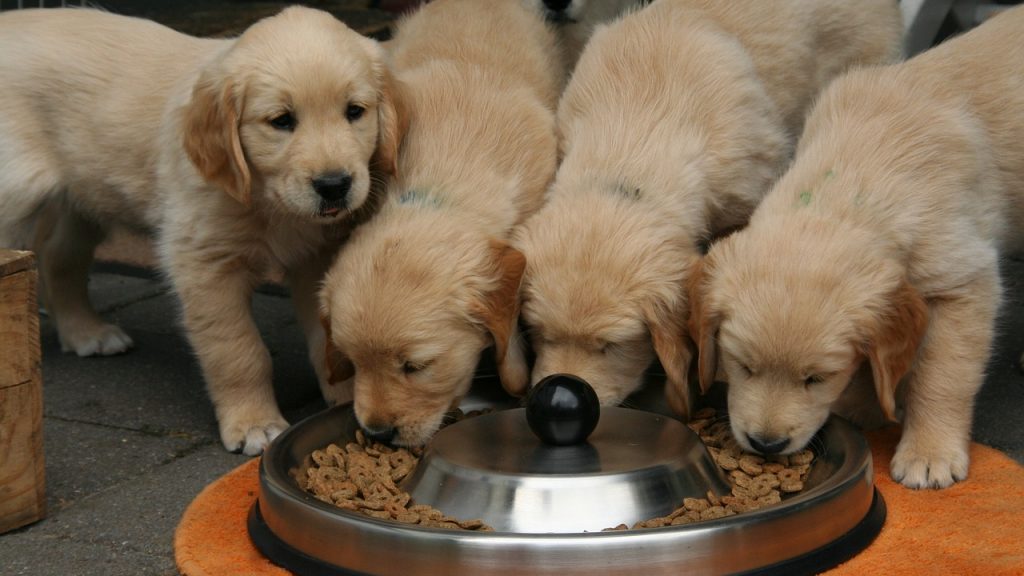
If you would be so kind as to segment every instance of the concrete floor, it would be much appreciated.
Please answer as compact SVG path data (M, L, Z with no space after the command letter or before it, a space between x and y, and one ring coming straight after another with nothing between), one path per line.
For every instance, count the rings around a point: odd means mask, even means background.
M164 284L144 269L107 264L99 265L89 288L100 312L132 334L137 348L125 356L82 359L62 354L51 321L42 318L45 448L49 517L37 524L0 536L0 575L177 575L172 548L173 532L183 512L198 492L221 475L247 461L247 457L226 453L219 443L215 419L197 365L177 323L177 303ZM1017 361L1024 346L1024 261L1007 259L1004 270L1008 297L1000 321L1000 333L985 386L979 395L974 440L1003 450L1024 463L1024 381ZM274 358L276 391L286 416L293 422L322 408L312 371L308 365L302 336L292 316L290 303L280 289L262 290L254 299L255 315ZM257 16L279 9L280 2L189 1L180 3L149 2L140 13L180 28L215 34L239 30ZM364 2L312 2L337 11L357 28L378 32L391 16L379 10L367 10ZM127 242L126 251L145 254L145 247ZM115 10L121 2L103 2Z

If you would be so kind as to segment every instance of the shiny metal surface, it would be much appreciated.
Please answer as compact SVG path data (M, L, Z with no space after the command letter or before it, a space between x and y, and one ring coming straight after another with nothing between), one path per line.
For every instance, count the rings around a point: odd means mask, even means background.
M727 480L697 435L677 420L643 411L611 407L602 409L598 425L585 444L570 446L555 446L543 443L528 427L525 409L506 410L463 420L438 432L415 472L402 486L418 504L428 504L456 518L479 518L498 531L527 533L599 531L623 523L629 524L670 513L685 497L704 498L709 490L721 496L731 491Z
M327 505L298 489L289 472L303 465L311 451L350 435L356 426L351 407L343 406L318 414L283 432L264 455L260 470L259 508L268 529L283 543L334 566L361 573L406 576L440 574L556 574L560 576L604 574L717 574L743 572L795 558L831 543L851 531L869 513L874 495L870 454L863 436L844 421L833 419L822 429L820 453L803 492L773 507L726 518L682 526L620 532L561 533L509 532L466 532L405 526L365 517ZM582 503L589 508L609 507L608 500ZM491 444L496 460L507 447Z

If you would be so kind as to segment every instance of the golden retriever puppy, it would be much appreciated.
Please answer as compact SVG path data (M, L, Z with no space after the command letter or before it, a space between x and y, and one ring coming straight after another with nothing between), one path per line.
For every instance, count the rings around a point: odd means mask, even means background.
M567 70L571 70L574 66L587 42L597 25L614 19L628 10L649 4L652 0L527 0L542 10L548 21L556 24Z
M893 59L899 52L900 22L897 6L888 0L810 3L795 1L706 2L698 0L662 0L599 29L584 52L559 105L558 120L564 156L547 204L516 233L515 244L526 255L527 267L522 286L522 314L537 356L532 381L557 372L575 373L592 383L603 405L616 405L642 384L643 374L657 355L668 377L667 398L672 408L685 416L688 402L687 374L690 358L686 332L687 302L679 289L708 238L742 225L789 160L805 107L831 76L855 64Z
M911 488L945 487L966 477L974 396L982 383L1001 294L997 261L999 248L1024 216L1024 45L1019 41L1024 25L1024 8L1017 8L902 64L854 71L830 85L812 112L792 165L753 215L749 227L712 246L692 284L691 334L699 344L700 380L707 387L720 363L728 377L728 405L732 431L742 447L766 453L788 453L805 447L833 410L864 393L850 379L862 366L875 384L867 396L891 419L902 413L903 431L890 467L893 478Z
M93 250L109 226L116 223L156 235L163 270L181 298L186 332L197 354L216 412L225 448L255 455L287 425L273 399L271 361L250 313L252 291L269 270L286 272L317 370L322 369L323 335L318 320L315 286L349 214L365 204L370 190L370 161L376 150L382 167L392 164L397 145L394 112L387 98L383 49L324 12L292 7L251 27L237 39L197 39L148 21L85 9L12 11L0 14L0 168L0 246L29 242L33 226L47 306L56 323L63 349L85 356L121 353L133 343L118 327L103 322L87 300L86 281Z
M493 344L503 359L517 314L516 295L524 264L522 255L506 244L513 227L538 208L555 171L556 158L554 111L562 72L558 66L556 38L539 13L522 3L505 0L436 0L400 22L390 48L399 104L409 119L399 156L397 175L388 185L387 196L377 216L356 230L329 271L321 293L322 309L333 349L327 353L335 385L354 391L354 413L367 432L377 439L403 445L422 445L439 428L444 414L468 391L482 350Z

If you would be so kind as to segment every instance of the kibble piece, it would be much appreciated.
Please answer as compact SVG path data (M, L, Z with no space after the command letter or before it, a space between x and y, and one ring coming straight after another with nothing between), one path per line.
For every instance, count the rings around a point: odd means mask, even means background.
M394 519L399 522L407 524L417 524L420 520L420 515L410 512L406 511L398 514L394 516Z
M713 492L709 490L706 495L706 498L712 506L717 506L721 505L721 501L717 495Z
M757 478L764 482L771 488L778 488L780 484L780 480L776 474L766 472L761 474Z
M804 486L803 482L799 480L791 480L791 481L780 482L779 488L782 492L787 493L794 493L799 492L803 490Z
M358 489L356 485L350 481L342 481L331 494L331 500L350 499L354 497L358 494Z
M740 465L739 461L732 455L723 452L719 454L717 461L718 465L723 469L728 471L737 470Z
M748 454L745 454L739 458L739 468L749 475L754 476L761 474L764 471L761 465L764 461L763 458Z
M730 478L733 484L740 486L745 488L749 486L753 479L753 478L744 472L740 470L734 470L730 472Z
M480 528L484 526L484 522L480 519L470 519L472 520L457 521L457 524L462 528L468 530L475 530Z
M323 450L314 450L311 455L313 462L320 466L330 465L333 464L333 457Z
M814 455L810 450L805 449L789 455L789 461L791 465L804 465L809 464L813 461Z
M703 499L689 498L685 498L683 502L683 506L686 510L701 511L708 509L711 505L707 500Z
M761 496L757 497L757 502L761 507L781 503L781 497L780 493L776 490L771 490L768 494Z
M727 511L724 507L720 506L714 506L700 512L700 516L701 520L708 520L713 519L722 518L728 515Z
M691 430L699 435L710 424L710 420L694 420L686 424Z

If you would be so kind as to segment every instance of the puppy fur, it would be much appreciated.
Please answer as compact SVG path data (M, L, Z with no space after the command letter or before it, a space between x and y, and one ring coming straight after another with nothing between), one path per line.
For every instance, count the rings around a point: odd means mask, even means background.
M650 3L651 0L571 0L567 1L537 0L526 0L542 11L545 17L557 27L559 37L567 70L572 70L596 26L602 23L611 21L627 11Z
M845 2L707 2L692 0L662 0L598 29L585 50L559 105L558 119L564 157L547 203L515 236L515 245L526 255L527 267L522 289L522 314L536 353L532 382L557 371L578 374L593 385L603 405L617 405L642 384L644 373L657 355L667 375L666 395L671 407L684 416L689 408L687 375L691 357L686 336L687 301L680 289L704 242L713 236L742 225L791 157L794 136L801 126L803 109L831 76L853 65L892 59L899 53L900 27L898 7L887 0L864 2L855 10ZM510 391L521 395L527 382L508 382L522 387Z
M355 416L370 434L403 445L422 445L439 428L443 416L468 391L482 350L493 344L502 359L517 315L516 296L524 264L522 255L507 245L511 229L539 207L556 167L554 111L562 70L558 67L556 38L539 13L522 3L503 0L436 0L400 22L390 47L400 100L410 121L401 146L397 176L388 184L387 197L376 217L356 230L327 275L320 297L333 348L328 354L335 385L353 390Z
M865 405L851 402L851 395L876 401L890 420L902 413L903 431L891 464L892 477L910 488L945 487L966 477L974 397L982 383L1001 294L997 257L1001 246L1012 240L1010 224L1024 219L1024 46L1018 41L1024 25L1024 8L1016 8L903 64L853 71L827 88L811 115L793 164L756 211L748 228L714 245L692 279L691 331L698 342L701 385L708 386L719 363L727 375L729 415L734 435L744 448L787 453L803 448L832 411L848 405L863 414ZM865 395L854 375L861 369L875 390Z
M396 146L394 111L387 100L383 49L324 12L294 7L254 25L237 39L195 39L148 21L84 9L22 10L0 14L0 80L5 90L0 102L0 246L31 245L39 254L46 304L56 323L63 349L84 355L123 353L133 342L122 330L101 320L88 301L86 283L93 250L114 223L156 235L162 268L180 296L187 334L199 358L226 448L256 454L287 425L276 406L271 381L271 361L250 314L252 289L271 271L286 272L317 370L322 367L323 335L318 319L314 287L351 212L364 206L370 190L369 162L376 150L382 166L393 165ZM339 201L328 202L314 190L313 180L324 177L351 178ZM297 123L285 130L270 123L289 112Z

